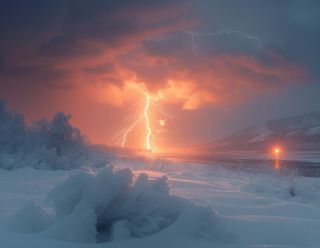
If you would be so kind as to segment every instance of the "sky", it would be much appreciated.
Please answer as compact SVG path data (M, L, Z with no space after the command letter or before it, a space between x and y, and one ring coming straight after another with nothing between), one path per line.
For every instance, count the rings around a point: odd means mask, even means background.
M199 0L195 1L165 0L125 0L121 1L99 0L57 0L53 1L33 0L0 0L0 98L6 101L8 107L23 114L29 124L41 118L51 118L54 113L61 111L72 115L72 123L86 135L92 143L139 148L145 148L147 128L145 112L150 120L152 149L160 149L205 144L233 133L246 127L258 124L268 120L320 110L320 59L320 2L316 0L299 1L253 0ZM146 110L147 97L151 103Z

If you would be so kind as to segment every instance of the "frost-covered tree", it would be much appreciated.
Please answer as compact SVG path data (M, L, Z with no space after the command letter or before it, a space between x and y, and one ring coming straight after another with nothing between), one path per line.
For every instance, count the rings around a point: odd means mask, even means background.
M23 116L13 111L7 110L4 102L0 100L0 152L3 153L9 153L9 154L18 152L23 147L26 131L26 127Z
M13 169L28 166L36 168L53 169L69 169L79 167L84 164L88 164L88 157L91 151L86 139L77 128L73 127L70 123L71 116L63 113L58 113L54 115L53 119L49 121L46 119L34 122L30 127L25 124L23 116L11 110L7 110L4 102L0 100L0 168ZM91 161L91 165L101 164L101 161Z
M27 129L26 138L25 145L26 143L25 152L29 153L40 148L46 148L46 135L48 131L49 127L49 121L46 119L41 119L43 120L36 121L29 127Z
M70 148L75 148L85 144L85 138L81 133L79 129L73 127L69 122L71 115L67 115L61 112L55 114L53 120L46 127L46 123L41 123L45 125L39 127L43 127L46 132L46 147L49 149L55 149L58 156L63 155L63 150L66 150Z

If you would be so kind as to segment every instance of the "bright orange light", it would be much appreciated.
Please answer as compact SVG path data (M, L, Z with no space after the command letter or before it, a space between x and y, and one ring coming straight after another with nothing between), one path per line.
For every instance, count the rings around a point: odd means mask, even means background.
M160 119L158 122L160 126L160 127L164 127L166 124L166 119Z
M282 151L283 150L279 147L274 147L272 151L274 158L275 162L274 164L274 168L278 170L281 169L281 164L280 155Z
M282 151L280 147L274 147L272 151L272 152L275 156L279 156L280 155Z

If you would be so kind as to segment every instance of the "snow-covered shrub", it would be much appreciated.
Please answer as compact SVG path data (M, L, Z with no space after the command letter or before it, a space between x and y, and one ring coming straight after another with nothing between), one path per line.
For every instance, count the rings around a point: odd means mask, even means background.
M129 168L115 171L112 167L107 167L95 172L91 170L83 171L71 176L55 188L48 195L48 199L54 203L55 217L54 222L43 233L55 239L80 242L102 242L144 237L151 235L162 235L169 237L176 235L222 241L230 240L230 236L219 226L220 219L211 208L198 206L186 199L170 194L170 188L166 177L151 179L145 174L141 174L135 177ZM33 220L22 217L21 219L28 227ZM43 231L43 228L33 228L32 231ZM30 215L38 218L36 214Z
M4 102L0 100L0 153L12 154L17 152L23 148L24 144L24 140L26 129L26 125L25 125L23 116L13 111L10 111L6 109Z
M30 127L25 124L23 116L12 111L6 109L4 102L0 101L0 168L10 169L14 169L28 166L41 169L51 169L53 170L78 168L84 165L103 166L108 162L104 160L96 161L89 161L89 155L93 152L86 139L77 128L73 127L70 123L71 116L63 113L56 113L51 121L46 120L46 119L34 122Z
M316 205L318 201L319 203L320 190L320 186L317 178L308 178L298 177L294 178L290 177L285 181L281 184L279 186L277 190L285 199L295 201L306 203L312 202Z
M133 173L128 169L123 169L115 172L110 166L102 169L96 174L92 174L83 172L72 176L67 180L57 187L48 195L49 199L53 200L58 219L65 221L69 216L74 214L76 208L81 204L91 207L95 214L96 231L99 233L99 239L104 240L117 240L126 238L141 237L147 236L169 228L177 229L182 234L200 236L207 238L218 238L222 239L226 236L218 224L217 217L211 208L200 207L185 199L170 194L169 185L166 177L162 177L152 180L145 174L140 174L133 183Z
M290 172L289 169L286 174L279 174L276 176L265 175L261 175L256 178L251 178L249 182L241 186L241 190L255 195L259 198L263 197L262 196L270 198L277 198L281 201L305 203L312 203L313 205L320 206L320 183L318 178L296 176L300 174L298 174L294 171Z
M81 149L83 144L86 142L85 138L78 129L74 128L69 122L71 115L66 115L61 112L54 114L53 120L49 123L47 128L46 128L44 136L46 137L45 141L47 149L55 149L58 156L62 155L70 150Z
M114 172L112 167L107 167L99 171L96 175L82 173L72 176L66 181L54 189L49 195L49 199L53 199L55 208L58 218L66 216L72 213L74 208L80 203L85 203L93 208L97 216L97 230L105 232L109 230L108 236L111 232L113 224L121 220L126 220L126 225L132 236L139 237L151 234L164 228L173 222L178 215L181 203L180 199L169 195L169 189L166 177L164 177L154 180L150 180L146 174L140 175L134 184L132 183L133 177L132 173L128 168Z

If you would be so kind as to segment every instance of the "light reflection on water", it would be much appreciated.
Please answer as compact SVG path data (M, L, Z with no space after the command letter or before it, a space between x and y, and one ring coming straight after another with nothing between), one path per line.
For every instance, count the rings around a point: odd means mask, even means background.
M281 167L281 162L279 158L275 159L274 163L274 167L276 170L280 170L282 166Z

